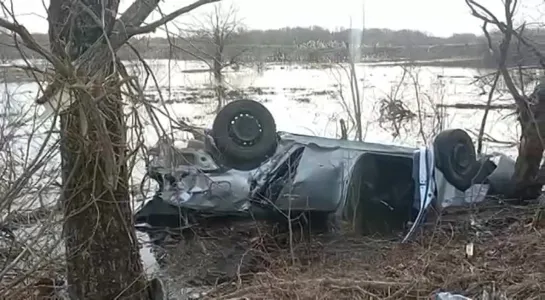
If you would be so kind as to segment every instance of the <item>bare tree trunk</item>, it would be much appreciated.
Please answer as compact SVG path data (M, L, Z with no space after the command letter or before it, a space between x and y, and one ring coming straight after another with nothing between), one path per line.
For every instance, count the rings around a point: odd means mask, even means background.
M362 118L361 103L358 79L356 71L355 58L354 60L355 55L351 50L352 45L346 42L346 47L349 53L349 76L351 92L354 109L354 117L356 124L356 140L361 142L363 139L363 129ZM357 46L356 49L360 49Z
M221 58L221 54L215 56L213 67L214 85L215 83L216 94L218 103L217 104L216 112L219 112L224 105L225 95L225 91L223 85L223 79Z
M519 121L522 129L519 148L519 155L516 160L515 171L513 175L513 181L515 185L514 195L518 197L527 198L536 198L541 192L542 184L538 177L540 165L543 156L545 131L545 98L540 91L545 87L537 87L531 98L534 99L535 104L526 103L525 107L519 107Z
M222 37L223 33L220 28L219 19L220 17L217 13L215 17L217 21L214 28L214 33L213 35L215 47L213 70L214 77L218 102L216 112L220 111L224 104L225 97L225 93L223 85L223 75L222 73L224 64L223 59L224 41Z
M114 160L119 166L116 178L109 178L107 170L111 161L110 157L105 157L104 150L108 146L103 144L106 139L100 137L102 131L90 121L86 130L81 125L86 117L76 104L61 118L63 163L65 192L63 201L65 218L64 231L66 245L68 281L71 295L76 299L114 299L120 295L127 296L131 295L131 299L147 299L143 270L136 236L132 222L132 213L129 201L128 184L128 172L126 162L124 158L126 149L124 121L120 94L108 90L108 96L102 99L98 105L100 113L104 113L104 120L114 152ZM97 101L81 93L76 97L76 101ZM82 136L81 131L89 132L86 136Z
M63 160L63 177L64 189L62 200L65 218L63 232L66 242L67 274L71 299L114 299L118 298L149 299L132 218L132 213L129 201L126 132L118 75L107 77L114 72L114 53L91 53L90 59L86 59L83 66L78 66L80 70L94 70L79 73L77 78L64 78L63 81L82 83L93 88L73 90L71 107L61 116L61 152ZM71 61L80 56L105 33L111 32L120 0L51 0L49 10L49 36L53 54ZM81 9L82 4L100 16L105 15L105 30L99 27L88 11ZM70 49L67 54L64 49Z

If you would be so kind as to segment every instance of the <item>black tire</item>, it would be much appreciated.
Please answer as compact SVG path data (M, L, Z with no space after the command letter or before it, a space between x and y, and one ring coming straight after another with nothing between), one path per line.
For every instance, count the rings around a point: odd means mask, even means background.
M230 168L241 170L251 170L256 168L260 165L269 157L273 155L276 150L277 144L277 136L275 120L267 108L260 103L252 100L238 100L229 103L218 113L214 121L211 134L213 138L220 155L219 159L222 164Z
M442 131L434 140L434 147L436 166L443 174L447 181L459 190L464 191L470 188L477 176L482 165L477 161L475 148L472 139L464 130L458 129Z

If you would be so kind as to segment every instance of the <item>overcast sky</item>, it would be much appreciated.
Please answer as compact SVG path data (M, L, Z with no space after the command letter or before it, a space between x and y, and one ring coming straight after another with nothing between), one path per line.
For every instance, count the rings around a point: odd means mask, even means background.
M238 14L248 28L256 28L261 29L300 26L309 26L316 25L332 29L343 27L349 27L351 16L354 24L361 28L365 22L365 28L411 29L423 31L438 36L449 36L455 33L462 33L467 32L479 34L481 23L470 15L464 0L288 0L223 0L225 7L234 2L239 10ZM49 0L13 0L16 14L20 23L24 24L31 32L47 32L46 10ZM535 22L545 17L545 6L537 4L543 0L519 0L522 4L517 14L519 20L523 19ZM180 6L190 4L191 0L165 0L160 2L163 12L168 12ZM482 4L501 14L501 0L479 0ZM191 16L195 17L211 9L205 6L196 10ZM121 0L122 8L126 8L133 0ZM178 19L177 23L188 22L192 17L182 17ZM0 0L5 3L11 0Z

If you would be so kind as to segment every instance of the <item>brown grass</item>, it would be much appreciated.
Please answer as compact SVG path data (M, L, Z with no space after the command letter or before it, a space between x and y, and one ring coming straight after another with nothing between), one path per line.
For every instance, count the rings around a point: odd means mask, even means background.
M301 232L295 232L296 240L290 245L285 234L272 236L266 228L248 230L248 224L231 225L223 227L221 231L208 231L205 237L201 237L180 247L169 255L168 271L173 277L172 269L176 269L178 274L182 274L186 283L194 285L216 285L205 297L209 299L429 299L439 291L448 291L479 299L486 293L497 299L539 299L545 296L541 288L545 281L545 231L530 226L534 207L502 208L488 209L475 214L450 215L435 226L427 225L412 243L400 244L399 238L388 240L355 236L349 233L317 235L303 238ZM465 248L468 243L474 243L474 255L468 258ZM471 225L470 219L479 220L478 224ZM202 281L195 278L209 278Z
M493 296L487 299L540 299L545 297L541 287L545 285L545 229L531 227L535 206L522 207L502 206L485 208L478 211L452 211L438 222L424 226L411 243L401 244L399 236L386 239L357 236L349 232L308 235L297 226L290 244L290 233L275 228L265 223L252 221L224 223L198 229L194 238L181 241L167 247L164 270L170 284L175 281L177 288L191 286L206 290L205 299L431 299L438 290L464 294L475 299L483 299L483 292ZM474 255L469 258L464 247L470 243L474 243ZM30 280L27 285L35 287L35 281Z

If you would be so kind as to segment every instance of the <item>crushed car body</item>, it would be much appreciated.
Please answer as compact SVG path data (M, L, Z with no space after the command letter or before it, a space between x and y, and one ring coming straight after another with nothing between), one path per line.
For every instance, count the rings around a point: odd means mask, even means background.
M274 120L263 105L251 100L239 100L229 104L217 115L212 130L203 130L197 140L192 140L184 147L175 147L171 140L161 139L154 151L154 157L147 168L148 175L158 183L157 193L135 215L136 224L145 223L152 227L183 227L188 225L187 214L213 217L222 216L262 218L305 212L323 216L329 216L350 221L354 229L362 234L406 230L407 224L412 224L405 237L406 241L419 223L424 220L431 207L437 210L450 206L482 201L490 191L488 179L492 176L501 181L509 175L510 169L496 170L497 165L489 156L477 159L472 141L465 131L459 129L447 130L438 135L432 145L420 148L342 140L280 132L276 132Z

